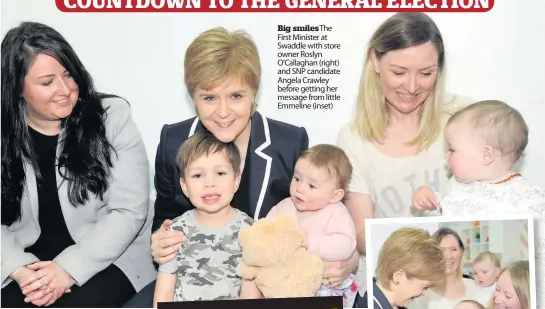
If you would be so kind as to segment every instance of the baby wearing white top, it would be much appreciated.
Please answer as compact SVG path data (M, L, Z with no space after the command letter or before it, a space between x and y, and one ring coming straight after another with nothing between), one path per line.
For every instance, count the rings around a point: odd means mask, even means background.
M487 251L481 253L473 260L472 265L472 276L476 285L483 288L483 296L479 295L479 301L487 306L492 298L494 291L496 287L496 283L501 271L501 264L499 259L494 253Z
M528 128L521 114L514 108L501 101L482 101L473 104L455 113L449 120L445 128L445 139L449 148L445 158L453 175L450 181L450 193L443 196L426 186L419 187L414 193L412 203L414 207L430 215L456 216L477 215L531 213L535 219L535 244L538 291L538 307L541 299L545 296L541 291L545 291L545 283L540 279L544 277L541 259L545 250L541 244L545 244L545 237L542 230L545 223L545 191L541 188L531 185L520 174L513 171L513 166L521 156L528 143Z

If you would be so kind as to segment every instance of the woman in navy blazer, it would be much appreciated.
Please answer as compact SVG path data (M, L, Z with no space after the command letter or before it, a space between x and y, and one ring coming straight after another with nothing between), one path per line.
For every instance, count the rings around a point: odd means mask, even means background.
M26 22L8 31L2 42L2 92L1 108L2 138L1 203L2 210L1 245L2 307L27 307L49 305L64 307L119 307L157 275L149 251L152 213L149 203L149 165L143 141L132 118L129 104L121 98L99 94L94 88L91 78L71 47L57 31L40 23Z
M240 186L232 202L233 206L245 212L256 220L266 216L270 209L289 195L289 187L297 157L308 148L309 141L306 129L267 118L256 111L256 97L260 82L261 68L257 47L248 35L242 31L230 32L223 28L214 28L199 35L188 47L185 57L185 82L198 116L181 122L163 127L156 156L155 173L155 186L157 194L155 205L154 230L158 229L152 237L152 253L156 262L162 264L172 259L180 247L183 237L179 232L165 230L171 223L170 219L174 219L193 207L181 190L179 172L176 167L175 158L179 147L188 137L198 131L207 130L224 142L234 141L238 147L242 156L242 173ZM148 307L152 306L154 282L125 305L127 307ZM332 266L334 276L347 276L357 266L357 253L345 267Z
M402 227L392 233L383 244L377 257L375 275L372 285L374 309L405 308L424 293L429 287L440 286L444 283L446 265L443 251L432 236L425 230L412 227ZM371 300L368 289L362 298L360 308L367 308Z
M185 81L188 92L193 101L198 116L175 124L163 126L155 160L155 182L156 196L153 229L159 229L153 239L152 250L158 264L171 259L181 243L182 237L166 237L175 232L166 232L164 221L176 218L193 207L188 199L182 192L180 185L180 177L176 162L176 155L181 144L197 131L207 130L223 142L234 142L241 152L241 183L231 204L256 219L264 217L274 205L289 195L289 186L296 160L300 154L308 148L308 137L306 129L266 118L256 111L256 97L260 82L261 68L257 47L245 32L229 32L223 28L214 28L201 34L191 43L186 52L184 64ZM175 241L169 246L164 245L170 241ZM158 245L165 248L156 249Z
M308 148L308 137L305 129L264 117L255 111L249 121L251 128L250 137L248 141L243 173L241 179L241 184L233 201L234 206L245 212L256 220L266 215L272 207L285 198L289 196L289 186L296 160L301 153ZM155 186L157 193L155 204L155 216L153 220L153 230L159 229L164 221L178 217L186 211L193 208L189 200L183 193L179 184L180 178L175 159L179 147L185 140L196 132L207 130L198 116L178 123L164 126L161 133L160 141L156 156Z

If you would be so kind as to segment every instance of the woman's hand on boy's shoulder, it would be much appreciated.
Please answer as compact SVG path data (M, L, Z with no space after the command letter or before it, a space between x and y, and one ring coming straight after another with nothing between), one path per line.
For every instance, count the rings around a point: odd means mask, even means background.
M167 263L174 259L184 240L185 236L182 231L172 230L167 229L175 222L167 219L163 223L160 228L153 233L151 237L151 251L154 261L159 264L162 265Z

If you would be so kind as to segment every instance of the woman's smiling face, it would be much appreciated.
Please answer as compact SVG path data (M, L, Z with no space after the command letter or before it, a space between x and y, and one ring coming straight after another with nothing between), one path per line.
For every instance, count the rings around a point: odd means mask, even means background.
M455 236L449 234L443 237L440 242L440 246L443 250L446 263L446 276L456 275L461 262L463 252L459 245L458 241Z

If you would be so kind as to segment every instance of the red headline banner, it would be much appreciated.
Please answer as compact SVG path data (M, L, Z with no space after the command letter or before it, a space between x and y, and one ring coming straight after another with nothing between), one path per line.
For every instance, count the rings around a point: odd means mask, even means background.
M495 0L55 0L57 8L63 12L160 12L286 12L486 12L492 9L494 5Z

